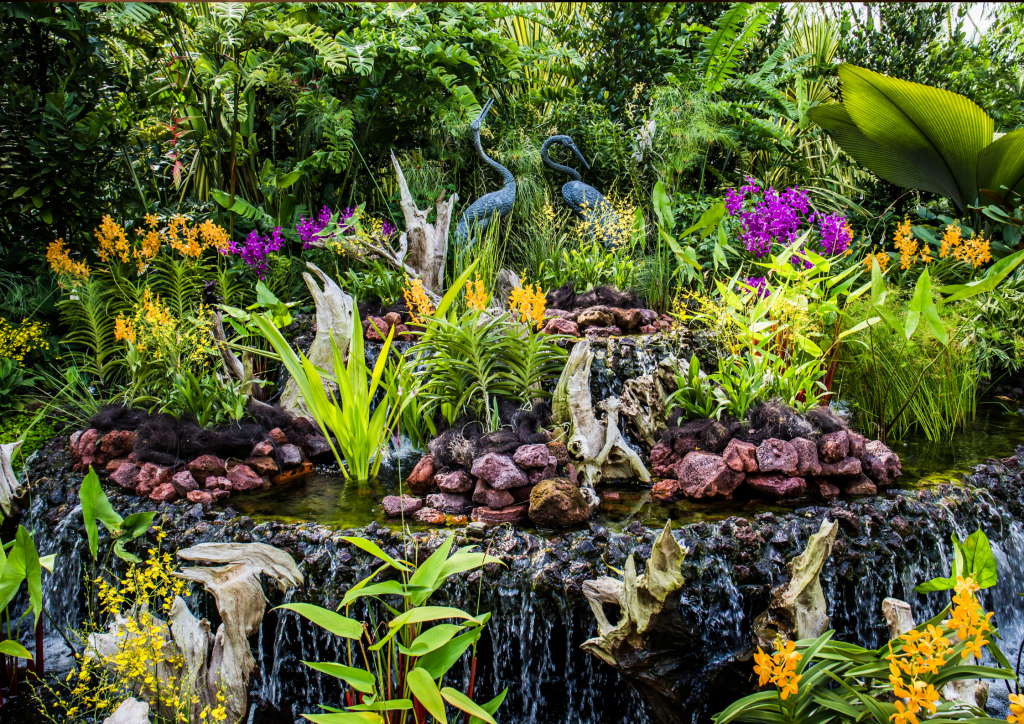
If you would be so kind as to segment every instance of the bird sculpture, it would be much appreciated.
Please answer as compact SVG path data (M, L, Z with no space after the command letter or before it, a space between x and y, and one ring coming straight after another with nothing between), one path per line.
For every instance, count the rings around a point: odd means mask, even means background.
M493 99L486 101L483 109L471 125L474 146L481 159L500 173L503 183L502 189L483 195L471 204L464 213L456 229L456 246L460 249L467 249L472 246L471 232L475 231L479 236L486 229L493 215L498 212L501 217L507 216L512 211L517 191L517 184L511 172L507 169L486 155L481 145L480 132L482 121L493 105Z
M564 184L561 189L563 199L576 216L585 220L592 234L601 240L606 247L620 245L623 232L619 223L619 215L602 194L593 187L582 182L582 175L574 168L556 163L550 158L548 150L554 144L560 144L574 153L580 160L585 170L590 170L589 164L576 146L571 137L566 135L555 135L546 139L541 148L541 157L545 165L558 172L568 175L571 180Z

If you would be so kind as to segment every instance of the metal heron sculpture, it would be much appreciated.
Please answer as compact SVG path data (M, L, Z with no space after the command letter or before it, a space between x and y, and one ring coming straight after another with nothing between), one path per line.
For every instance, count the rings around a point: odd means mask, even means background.
M511 172L488 156L483 150L480 139L480 131L483 120L493 104L493 99L489 99L483 109L471 125L474 146L481 159L501 174L503 185L499 190L485 194L472 203L465 211L457 227L455 241L458 249L468 249L474 241L470 238L471 230L481 234L487 227L493 215L498 212L501 217L507 216L512 211L517 191L517 184Z
M592 233L599 236L605 246L617 245L623 241L618 214L602 194L593 187L582 182L582 175L574 168L554 162L549 156L548 149L555 144L560 144L574 153L580 160L585 170L591 170L588 163L569 135L557 135L546 138L541 148L541 157L545 165L554 170L569 176L570 180L561 187L562 198L576 216L587 221Z

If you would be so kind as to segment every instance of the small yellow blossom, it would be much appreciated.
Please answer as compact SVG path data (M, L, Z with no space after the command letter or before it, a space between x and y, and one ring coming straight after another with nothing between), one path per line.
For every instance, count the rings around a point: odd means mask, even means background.
M403 294L408 309L412 317L412 321L417 324L422 324L422 317L432 316L434 311L432 304L423 287L422 280L419 278L411 279L406 275L406 282Z

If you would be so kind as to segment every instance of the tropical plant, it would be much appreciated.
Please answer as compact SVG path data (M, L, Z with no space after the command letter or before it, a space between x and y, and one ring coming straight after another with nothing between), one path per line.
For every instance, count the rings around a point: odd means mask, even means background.
M0 546L0 614L5 614L8 638L0 641L0 654L33 661L33 655L19 643L18 627L25 616L32 614L34 626L38 627L43 610L42 584L42 569L52 572L55 555L40 557L32 536L24 526L19 525L14 540ZM30 605L21 618L12 616L8 608L21 588L22 582L26 584ZM37 649L37 673L41 673L41 650ZM12 631L11 624L12 617L16 619L16 626ZM37 636L37 648L41 643L41 636Z
M310 669L338 679L343 684L342 708L320 704L326 714L304 714L312 722L404 722L411 710L415 721L425 723L428 715L441 724L448 724L448 705L481 723L495 724L494 714L504 699L506 691L483 705L474 702L477 645L491 614L472 615L454 607L427 604L450 577L500 561L470 547L452 551L455 536L450 536L421 564L395 559L367 539L346 536L342 539L368 553L382 562L371 574L348 589L338 608L348 614L354 603L376 601L390 612L390 619L363 621L308 603L288 603L278 608L294 611L322 629L344 640L345 663L304 662ZM469 685L465 692L442 684L444 677L472 647Z
M745 420L751 408L759 401L765 399L764 391L768 375L768 363L765 357L756 357L748 351L745 355L719 359L718 370L712 377L717 386L713 392L720 404L720 409L739 420Z
M190 414L203 427L216 426L239 422L247 414L246 407L249 396L242 391L244 384L222 379L218 375L206 374L201 379L186 369L182 369L174 378L168 393L160 407L160 411L179 417Z
M22 397L30 390L36 387L41 378L28 374L16 361L3 356L0 360L0 410L19 409L23 407Z
M665 403L667 409L671 410L674 406L681 408L686 418L718 418L725 403L714 394L711 380L702 377L699 361L694 353L687 366L681 370L677 370L675 374L677 390L670 394Z

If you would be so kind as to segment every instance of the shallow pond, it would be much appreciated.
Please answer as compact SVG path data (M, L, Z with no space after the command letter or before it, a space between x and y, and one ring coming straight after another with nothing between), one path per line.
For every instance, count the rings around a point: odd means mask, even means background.
M360 527L374 521L392 528L402 528L402 521L385 517L381 505L383 497L398 492L398 475L394 473L360 484L333 474L315 474L304 482L231 497L230 506L258 521L273 519L291 523L316 522L340 529ZM921 436L912 436L891 446L901 457L904 473L897 487L910 488L950 482L987 458L1011 456L1018 445L1024 444L1024 413L996 400L980 403L977 419L951 441L934 443ZM617 530L637 520L646 527L661 527L670 519L684 524L780 509L762 499L710 502L686 500L666 505L650 500L648 487L625 482L598 486L603 506L592 522ZM425 530L431 527L410 519L405 522L412 531ZM797 499L789 507L805 506L808 499Z

